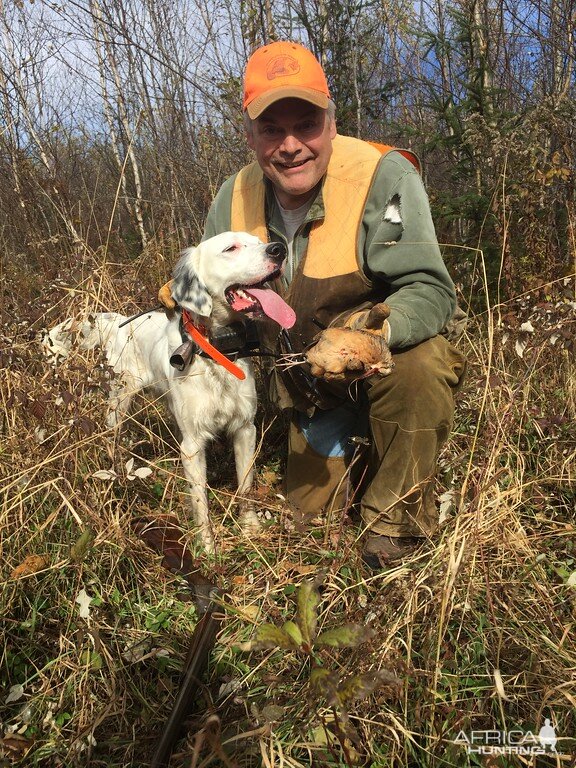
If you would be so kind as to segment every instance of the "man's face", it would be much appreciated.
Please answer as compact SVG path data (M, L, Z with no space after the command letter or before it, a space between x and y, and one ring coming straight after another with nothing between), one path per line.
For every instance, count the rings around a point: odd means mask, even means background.
M280 204L286 209L294 209L304 204L312 195L314 189L326 171L332 151L332 140L336 134L336 123L329 119L326 111L300 99L286 98L275 103L253 122L253 135L247 134L248 145L255 151L257 160L263 171L273 184Z

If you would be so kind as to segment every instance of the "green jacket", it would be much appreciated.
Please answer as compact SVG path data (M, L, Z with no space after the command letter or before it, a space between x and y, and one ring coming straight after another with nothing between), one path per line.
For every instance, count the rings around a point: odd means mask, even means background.
M400 348L414 345L439 333L450 319L456 307L454 286L441 257L431 216L428 199L420 175L411 163L397 151L392 151L382 157L375 172L359 229L357 249L365 276L379 291L378 300L385 300L392 310L389 319L391 348ZM208 215L203 240L231 229L231 209L232 193L236 179L235 174L224 183L215 198ZM320 188L304 223L295 236L293 246L296 263L305 255L308 232L312 222L324 218L325 206L329 205ZM283 224L270 183L264 178L266 189L266 219L271 240L285 241Z

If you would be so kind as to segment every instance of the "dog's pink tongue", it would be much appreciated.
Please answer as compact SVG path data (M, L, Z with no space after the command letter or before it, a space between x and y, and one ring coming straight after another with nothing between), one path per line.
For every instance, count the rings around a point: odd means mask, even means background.
M257 300L260 304L264 313L270 318L276 321L283 328L288 329L292 327L297 319L294 311L273 289L255 288L244 288L245 292Z

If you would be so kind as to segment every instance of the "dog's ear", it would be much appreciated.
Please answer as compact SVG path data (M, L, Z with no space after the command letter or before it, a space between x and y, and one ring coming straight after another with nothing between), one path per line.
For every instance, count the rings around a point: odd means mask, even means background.
M176 265L173 274L173 282L171 292L174 299L180 306L202 316L209 316L212 310L212 299L204 283L198 275L198 256L196 247L185 250Z

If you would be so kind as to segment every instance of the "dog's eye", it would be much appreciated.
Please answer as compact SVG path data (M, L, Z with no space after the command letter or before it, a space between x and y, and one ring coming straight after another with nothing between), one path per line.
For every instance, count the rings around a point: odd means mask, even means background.
M239 247L237 244L234 244L230 246L226 248L225 248L223 252L231 252L235 250Z

